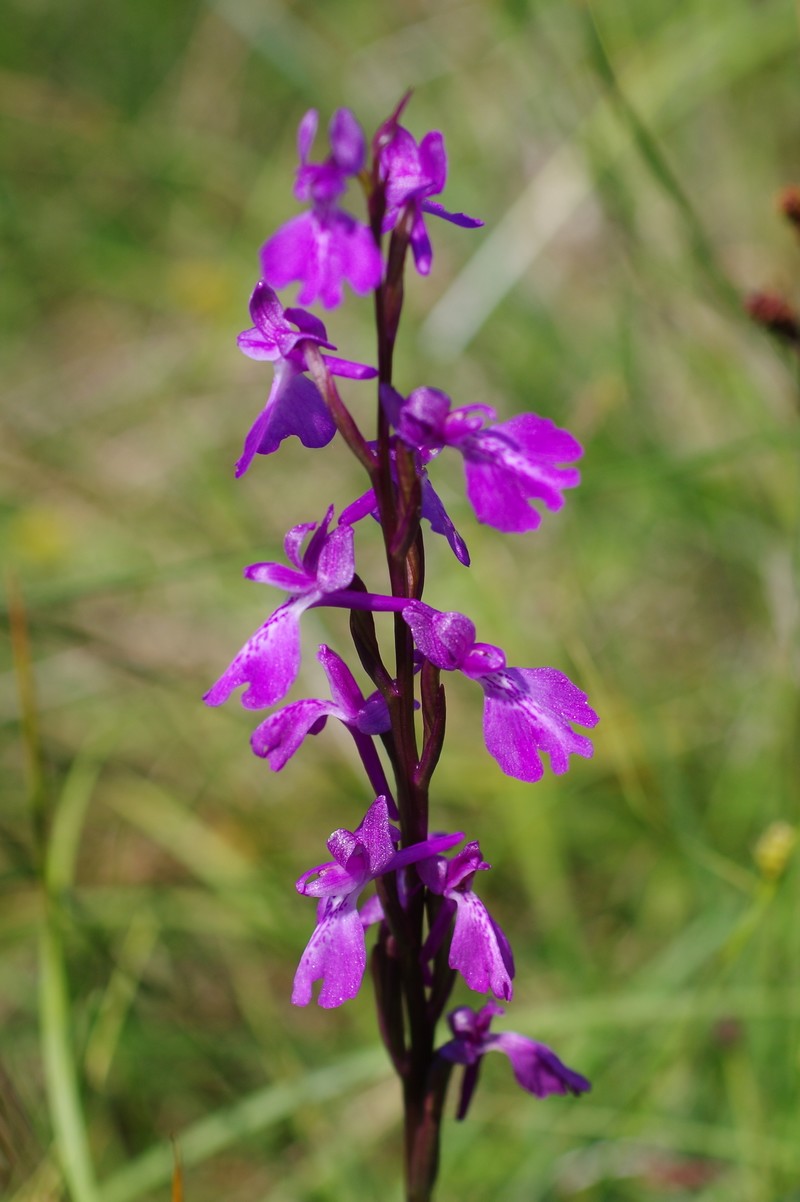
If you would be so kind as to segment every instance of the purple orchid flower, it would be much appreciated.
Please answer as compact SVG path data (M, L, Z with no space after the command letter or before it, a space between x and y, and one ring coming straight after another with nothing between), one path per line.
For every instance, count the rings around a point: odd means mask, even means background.
M296 199L311 204L311 210L294 218L280 228L261 248L262 275L273 287L280 288L296 280L303 283L298 299L301 304L312 304L318 296L326 308L334 308L341 302L343 281L347 281L356 293L365 294L379 285L382 273L381 255L369 228L338 207L336 202L347 188L347 178L358 175L364 165L366 146L363 133L353 114L347 108L336 110L329 127L331 153L323 163L309 163L308 156L317 131L318 115L314 109L306 113L299 125L297 142L300 161L294 191Z
M411 629L418 649L434 665L445 670L459 670L479 683L484 691L484 736L487 749L507 775L526 782L539 781L544 771L539 751L549 753L551 770L559 775L567 771L571 753L590 758L594 752L591 740L574 732L571 723L592 728L600 721L585 695L562 673L550 667L528 669L507 667L504 652L494 645L475 642L475 626L465 615L455 612L440 612L419 601L412 601L402 610L403 618Z
M479 843L475 841L469 843L449 861L443 856L437 856L418 865L417 871L424 884L434 893L445 899L433 924L422 953L424 961L432 960L438 950L455 914L455 921L449 952L449 966L460 972L469 987L480 994L490 991L504 1000L511 1000L514 964L512 951L505 935L471 887L476 871L488 870L491 866L482 859Z
M357 907L359 896L367 884L383 874L393 872L450 848L463 839L463 834L439 835L397 851L399 832L390 825L386 797L378 796L354 833L342 828L332 833L327 843L334 860L307 871L295 884L299 893L319 899L316 927L302 956L294 980L292 1003L306 1006L311 1000L314 981L323 980L317 1003L324 1008L337 1007L358 994L366 965L366 948L363 923Z
M424 219L425 214L435 215L463 228L479 228L485 223L462 213L453 213L428 198L442 192L446 183L447 163L443 135L438 131L430 131L418 144L409 131L397 123L402 105L384 125L376 138L382 176L386 182L386 211L383 223L383 233L393 229L407 205L413 209L410 243L417 271L424 276L430 272L433 254Z
M539 1098L570 1093L576 1096L591 1089L590 1081L564 1064L550 1048L513 1031L492 1035L489 1030L493 1017L504 1014L504 1008L493 1002L489 1002L477 1012L466 1006L457 1008L447 1016L454 1038L437 1050L438 1054L449 1061L465 1066L457 1116L460 1121L466 1116L477 1082L482 1057L488 1051L499 1051L508 1056L517 1081L522 1088Z
M482 430L485 421L493 421L496 415L489 405L477 404L452 410L450 397L438 390L421 386L405 399L388 385L381 388L381 401L401 439L410 447L430 457L449 445L463 455L468 498L479 521L504 532L522 532L538 528L542 515L528 503L532 499L541 501L553 512L564 505L562 490L577 486L581 478L577 468L557 466L580 458L584 450L573 436L550 421L529 412Z
M321 523L304 523L292 528L284 539L285 552L294 567L269 562L249 565L244 572L246 578L285 590L290 596L250 638L226 671L204 696L206 704L214 706L224 703L239 685L249 685L241 697L242 705L250 710L264 708L281 700L294 682L300 667L300 645L299 624L301 614L327 595L343 589L351 582L355 569L353 532L351 527L341 523L329 533L328 528L334 513L332 505ZM313 531L305 551L301 549L306 536Z
M252 359L272 361L275 365L274 379L266 404L246 437L242 454L234 467L237 478L246 472L256 453L265 455L275 452L283 439L295 434L306 448L319 448L329 444L336 431L336 426L316 385L303 373L307 371L304 343L309 342L330 349L337 349L327 339L326 328L317 317L302 309L283 309L274 290L262 279L255 287L250 300L250 312L254 326L240 334L237 340L239 348ZM323 354L323 358L331 374L354 379L373 379L378 373L374 367Z

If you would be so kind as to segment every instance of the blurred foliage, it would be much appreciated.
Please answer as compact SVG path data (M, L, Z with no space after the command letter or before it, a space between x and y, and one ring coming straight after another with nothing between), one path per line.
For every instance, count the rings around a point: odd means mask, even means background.
M269 370L236 354L261 241L292 212L295 125L305 108L350 105L370 130L411 85L410 128L445 132L451 167L445 203L487 219L477 234L437 225L434 274L409 281L396 382L444 386L460 404L488 401L504 416L532 408L573 429L587 447L582 488L529 539L476 528L455 462L437 465L437 482L474 555L467 573L438 545L429 546L429 600L474 615L481 638L503 644L512 664L554 664L582 683L602 716L594 759L532 787L504 779L481 747L479 691L455 679L449 690L449 739L433 788L436 825L469 830L494 866L482 890L518 952L517 990L506 1024L548 1042L595 1083L588 1099L538 1102L519 1093L501 1058L488 1064L469 1121L446 1126L441 1198L467 1201L796 1199L800 1006L797 913L800 436L797 363L745 319L740 298L756 287L799 295L800 249L772 202L798 169L798 10L791 0L643 0L359 3L355 0L140 0L135 4L8 0L0 46L0 219L4 252L0 530L11 638L0 675L0 1194L16 1201L135 1202L169 1198L176 1135L186 1202L355 1202L397 1197L399 1095L377 1042L369 990L341 1011L292 1010L289 985L314 915L292 881L321 858L329 830L357 822L368 799L344 737L328 729L277 777L247 751L252 719L235 704L209 713L198 699L275 600L240 579L244 563L279 555L283 530L357 494L363 483L338 444L313 456L289 444L236 485L230 469L268 386ZM372 358L369 299L329 316L329 333L349 358ZM299 697L319 687L314 639L346 647L342 614L308 613ZM363 575L382 588L376 532L363 530ZM363 423L373 396L364 386L348 394Z

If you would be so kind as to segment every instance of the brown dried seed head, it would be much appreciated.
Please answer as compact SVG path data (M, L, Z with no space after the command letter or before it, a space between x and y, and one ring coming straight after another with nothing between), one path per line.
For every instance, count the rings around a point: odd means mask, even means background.
M782 340L796 346L800 346L800 321L794 308L783 298L776 294L764 292L755 292L746 299L745 308L754 321Z
M796 229L800 230L800 185L791 185L783 189L779 194L777 200L777 207L782 214Z

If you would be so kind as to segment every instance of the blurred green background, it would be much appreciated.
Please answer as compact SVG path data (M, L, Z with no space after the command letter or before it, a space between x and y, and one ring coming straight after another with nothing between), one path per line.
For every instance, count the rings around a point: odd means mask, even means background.
M583 486L531 537L500 536L475 525L456 460L437 463L435 479L474 555L470 572L429 539L429 601L471 613L482 639L503 644L513 665L557 665L582 685L601 714L594 759L531 787L504 778L481 745L479 690L458 678L449 685L449 736L432 795L437 826L469 831L494 867L480 888L517 951L516 995L504 1025L545 1041L595 1083L588 1098L537 1101L519 1092L502 1057L489 1058L469 1120L445 1128L441 1201L800 1199L798 866L791 845L798 816L799 524L798 364L742 315L742 295L757 287L800 296L800 246L773 206L776 190L800 176L799 8L790 0L370 2L8 0L0 45L2 277L2 547L11 630L0 677L0 1195L16 1201L141 1202L170 1197L173 1133L184 1155L186 1202L360 1202L399 1198L399 1095L377 1040L370 991L334 1013L290 1007L291 975L313 924L313 904L294 894L294 878L323 859L329 830L357 823L369 799L343 731L328 729L277 776L248 752L253 717L234 704L208 712L199 697L278 599L240 578L244 563L278 557L284 529L352 498L363 484L339 442L313 456L292 441L236 483L231 470L272 374L236 352L261 242L293 212L294 129L305 108L350 105L370 131L411 85L410 129L444 131L451 165L444 204L486 218L474 234L436 222L434 274L410 278L395 380L444 387L459 404L490 402L504 418L531 408L572 429L586 445ZM308 613L298 698L318 693L317 642L346 647L342 614ZM344 355L373 360L370 299L351 300L327 325ZM383 588L376 529L360 533L362 574ZM345 393L365 426L374 396L362 385Z

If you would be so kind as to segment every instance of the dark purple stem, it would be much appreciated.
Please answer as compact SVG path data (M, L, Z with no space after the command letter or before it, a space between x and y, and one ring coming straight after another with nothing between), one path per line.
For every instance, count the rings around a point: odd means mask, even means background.
M308 367L344 440L367 471L377 503L384 540L391 595L368 593L356 576L350 588L328 594L312 604L349 609L352 635L360 660L387 703L392 728L382 736L396 781L396 814L404 848L428 838L428 786L442 747L445 721L444 691L439 682L438 671L429 667L422 684L423 746L420 757L415 721L415 666L413 636L401 613L410 600L422 597L425 563L420 525L421 483L413 453L398 443L395 447L393 472L391 426L380 400L380 387L392 383L393 352L403 305L403 274L414 216L413 204L409 204L398 220L389 243L385 276L375 293L378 369L377 443L373 451L343 403L321 353L311 342L306 348ZM401 903L395 878L390 874L376 882L386 920L371 958L381 1034L403 1085L406 1202L430 1202L437 1172L443 1102L450 1068L434 1054L434 1032L452 980L440 968L429 988L421 965L427 890L418 883ZM375 138L371 176L365 176L373 237L380 248L387 199L379 165L379 140L391 139L407 95ZM385 773L371 737L351 731L372 787L391 800ZM395 677L384 667L370 614L394 612Z
M396 445L396 483L391 470L391 434L386 412L380 401L380 386L392 384L393 351L403 305L403 276L413 217L412 206L408 206L396 225L390 241L385 279L374 294L378 347L377 465L371 476L384 537L392 598L369 597L375 608L395 611L396 695L387 698L392 726L393 756L402 844L406 846L428 838L428 786L439 750L423 748L424 767L421 771L414 715L414 641L401 613L410 598L421 598L424 580L424 552L420 528L420 483L412 453ZM426 890L419 888L408 900L402 932L397 939L397 971L405 1000L405 1024L403 1073L405 1173L407 1202L430 1202L438 1167L442 1106L449 1073L437 1072L434 1045L436 1018L432 1016L421 963ZM385 189L376 165L370 199L371 226L377 245L381 244L381 228L385 207ZM395 1043L389 1049L397 1063ZM390 1027L385 1015L381 1029ZM443 720L436 735L443 735ZM398 117L403 101L393 117Z

